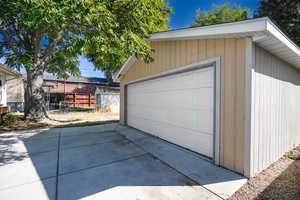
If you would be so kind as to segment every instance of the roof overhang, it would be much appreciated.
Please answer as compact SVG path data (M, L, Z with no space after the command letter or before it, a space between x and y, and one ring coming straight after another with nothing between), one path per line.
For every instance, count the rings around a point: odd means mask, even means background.
M238 38L249 37L259 46L265 49L295 67L300 69L300 51L299 47L288 38L268 17L263 18L259 18L255 19L236 22L213 25L201 27L189 28L155 33L150 37L150 41L163 41L186 40L204 39L221 38ZM127 61L122 67L116 76L117 81L120 77L120 76L126 73L129 68L135 61L134 57L130 57Z
M11 70L7 68L1 64L0 65L0 73L3 73L7 75L17 77L21 76L23 75L19 73Z

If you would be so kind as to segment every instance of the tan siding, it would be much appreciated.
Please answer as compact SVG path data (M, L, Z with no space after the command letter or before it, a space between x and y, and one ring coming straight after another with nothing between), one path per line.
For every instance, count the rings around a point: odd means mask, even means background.
M282 156L286 152L296 145L300 143L300 111L299 107L300 91L300 76L299 71L289 65L278 58L259 47L255 47L255 71L252 80L255 88L253 96L253 109L254 116L253 118L254 122L252 127L253 131L253 145L254 151L253 160L251 164L251 174L254 175L267 167Z
M226 133L226 137L223 138L224 158L228 158L224 160L224 165L230 169L234 169L235 152L235 139L234 134L235 134L234 130L235 126L235 90L236 82L235 84L236 74L236 59L231 59L237 57L236 54L236 48L235 50L236 44L235 39L225 39L225 65L224 76L221 76L225 79L224 86L224 103L223 110L225 115L223 119L222 119L224 123L224 127L223 132Z
M238 39L237 44L236 51L237 49L236 56L237 54L236 73L236 84L238 84L236 88L235 95L236 107L235 114L236 120L235 127L235 131L243 133L245 128L245 123L237 123L238 118L239 119L244 119L244 113L239 111L246 109L245 108L245 78L244 74L245 72L245 68L243 67L245 64L245 54L244 50L246 46L245 45L245 40L243 39ZM244 148L244 134L237 134L235 138L235 144L236 142L235 149L235 168L239 171L243 171L244 167L244 160L240 159L239 158L243 157L244 153L243 151L239 151L239 150Z
M123 84L130 81L149 76L178 67L183 66L214 57L219 56L221 57L221 95L220 148L220 164L225 167L234 170L243 174L244 150L243 144L244 140L244 90L245 48L245 39L211 39L207 40L195 40L185 41L163 42L151 42L152 48L156 50L153 54L154 62L149 64L145 64L138 60L121 79L121 123L124 119L124 97Z

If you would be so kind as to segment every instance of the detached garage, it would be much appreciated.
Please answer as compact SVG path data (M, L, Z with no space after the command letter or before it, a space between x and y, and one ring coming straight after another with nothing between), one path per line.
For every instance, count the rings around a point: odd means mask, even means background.
M153 34L150 39L150 45L155 51L152 56L155 61L147 65L131 56L118 73L118 78L121 84L121 123L146 132L205 156L210 159L216 164L232 170L248 177L254 176L279 158L286 152L300 143L300 109L299 105L300 97L300 49L266 17L252 20L224 24L162 32Z

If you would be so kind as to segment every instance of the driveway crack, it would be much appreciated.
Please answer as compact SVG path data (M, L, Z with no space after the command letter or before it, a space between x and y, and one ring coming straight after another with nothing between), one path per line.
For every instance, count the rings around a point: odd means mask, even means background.
M58 140L57 155L57 163L56 174L56 178L55 193L55 200L58 200L58 186L59 174L59 170L60 154L61 138L61 128L58 135Z

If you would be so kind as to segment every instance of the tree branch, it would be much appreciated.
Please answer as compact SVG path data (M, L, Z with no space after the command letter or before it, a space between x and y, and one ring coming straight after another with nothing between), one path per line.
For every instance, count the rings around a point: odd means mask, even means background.
M64 29L66 26L64 23L62 26L62 29L58 32L56 36L48 45L45 51L45 53L42 59L40 64L45 64L45 63L50 56L52 52L54 47L62 38L64 34Z
M17 22L14 22L13 24L14 30L15 28L15 33L23 43L26 48L31 51L32 50L32 46L29 38L22 34L22 33Z

